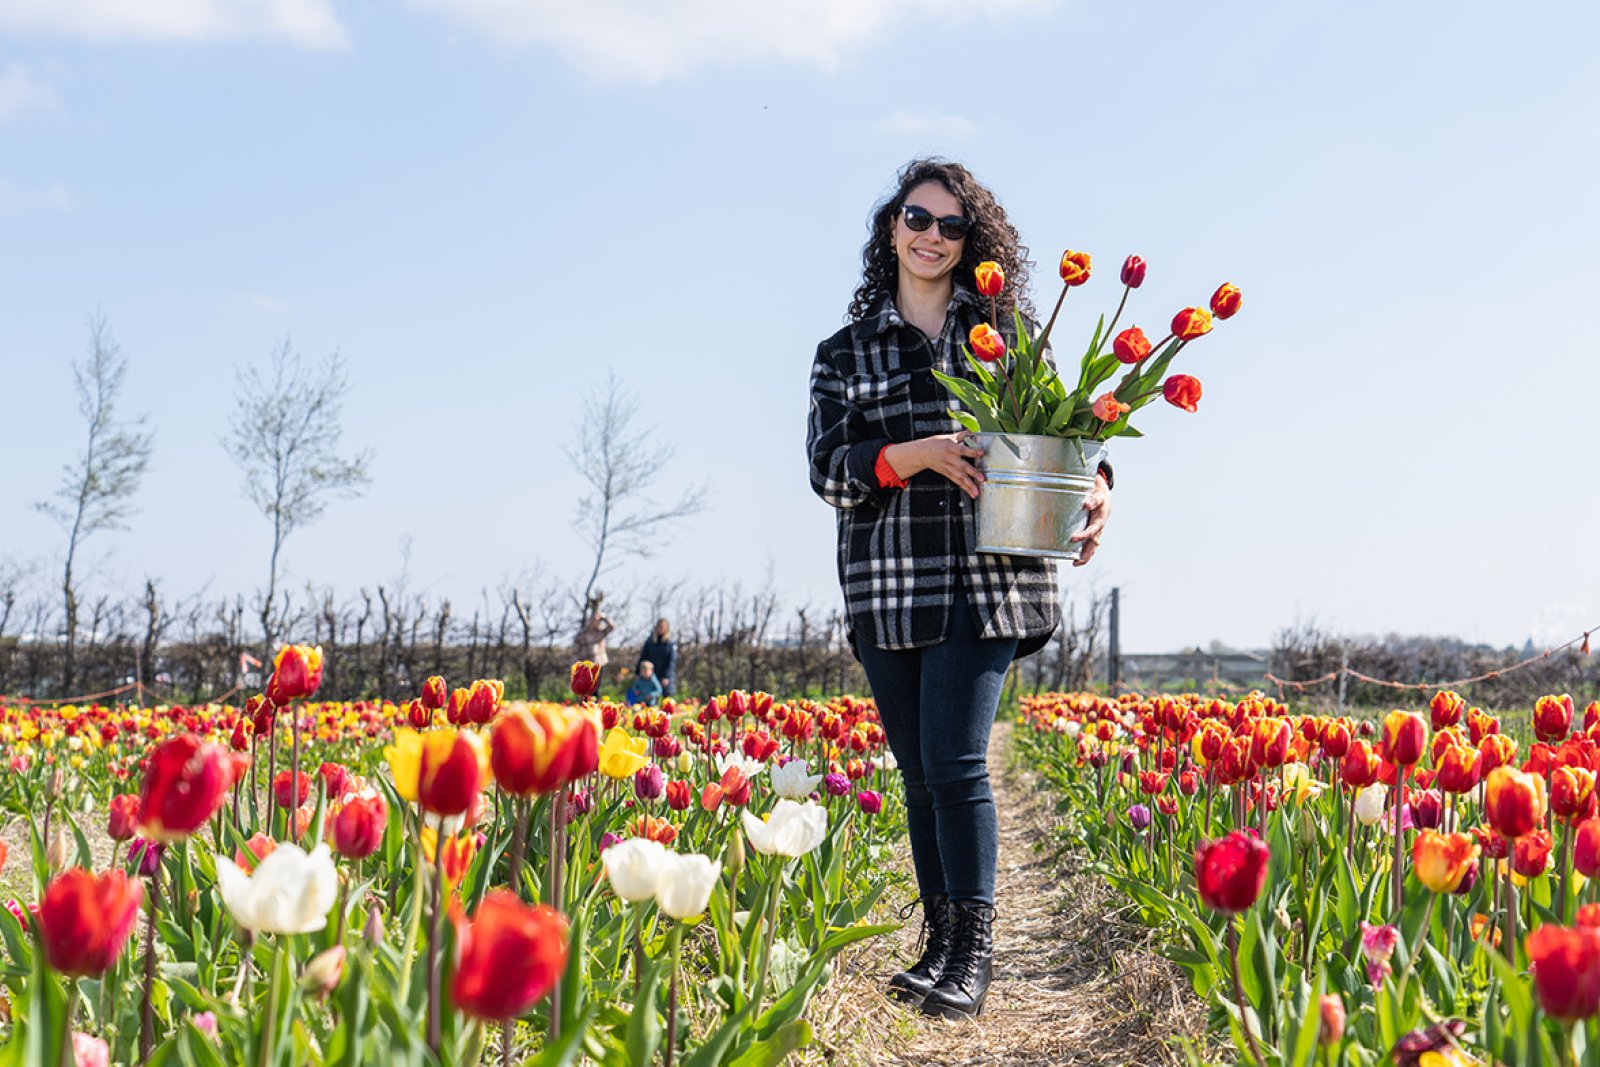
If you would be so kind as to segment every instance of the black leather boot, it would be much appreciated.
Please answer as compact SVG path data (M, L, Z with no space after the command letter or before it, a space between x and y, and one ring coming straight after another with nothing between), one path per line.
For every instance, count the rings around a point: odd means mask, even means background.
M952 1018L976 1018L981 1012L992 977L993 940L992 929L995 912L993 906L979 902L959 901L951 904L955 922L952 948L941 977L923 1000L921 1009L924 1014Z
M920 899L923 909L922 929L918 937L923 946L921 957L909 968L894 975L888 982L890 994L897 999L912 1004L920 1004L929 991L943 974L952 944L953 920L950 903L946 895L935 894ZM902 914L903 919L918 902L914 900Z

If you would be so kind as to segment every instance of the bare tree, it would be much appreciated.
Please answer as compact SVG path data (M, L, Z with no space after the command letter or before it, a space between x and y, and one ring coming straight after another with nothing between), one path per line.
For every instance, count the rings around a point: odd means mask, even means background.
M307 366L286 338L272 353L265 367L251 366L237 370L236 408L225 448L246 475L246 494L271 522L273 534L267 588L259 606L265 652L271 655L281 617L288 614L287 596L283 608L276 607L282 549L291 532L318 519L331 496L358 497L369 481L367 451L347 457L340 454L342 406L351 388L337 352L315 367Z
M704 508L704 488L688 488L674 505L658 505L648 494L648 488L675 453L675 445L658 440L652 428L638 424L639 401L636 395L625 391L613 372L583 403L577 446L568 454L591 491L578 502L577 526L589 539L595 556L582 595L587 613L597 580L628 556L651 557L660 530L669 523L696 514Z
M83 359L72 364L79 411L86 423L86 443L76 462L63 466L63 477L53 499L35 502L36 508L57 522L68 536L61 585L65 631L61 677L61 693L70 694L74 683L79 601L79 592L75 568L80 547L90 536L103 530L126 529L125 521L132 512L132 499L149 462L154 435L143 428L144 417L120 421L115 410L128 365L102 313L97 313L89 319L89 351Z

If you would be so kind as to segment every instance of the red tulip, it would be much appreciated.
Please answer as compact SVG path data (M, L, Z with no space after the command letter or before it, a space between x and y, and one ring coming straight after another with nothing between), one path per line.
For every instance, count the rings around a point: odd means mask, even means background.
M1007 349L1005 340L993 327L986 323L978 323L969 333L969 346L974 356L985 362L997 362L1005 356Z
M1530 832L1542 825L1546 810L1545 786L1542 779L1508 766L1502 766L1489 773L1485 783L1485 815L1491 826L1503 836L1514 839Z
M1240 308L1242 301L1242 294L1239 288L1231 284L1225 283L1218 288L1210 299L1211 312L1219 319L1224 320L1231 318Z
M274 661L274 672L266 688L266 696L275 705L282 706L294 700L311 696L320 687L323 671L323 655L321 646L285 645L280 648Z
M595 770L598 764L598 732L593 718L576 709L547 704L512 707L495 720L492 734L490 761L496 780L504 790L519 796L542 795L553 791Z
M1212 328L1211 316L1205 309L1189 307L1181 310L1174 318L1171 325L1171 333L1182 341L1190 341L1210 332Z
M120 794L112 797L109 806L107 833L112 840L118 842L127 840L134 836L138 821L139 811L139 796L131 794Z
M1139 288L1145 278L1147 265L1143 258L1136 255L1129 255L1124 263L1121 272L1121 282L1129 288Z
M284 770L277 773L272 782L275 800L278 806L286 810L296 809L305 804L310 794L311 783L310 776L302 772L293 772L294 777L291 781L291 771Z
M1475 788L1481 780L1483 759L1479 750L1463 745L1449 745L1438 759L1436 781L1441 789L1454 794L1464 794Z
M1516 756L1516 742L1505 734L1493 733L1484 735L1478 743L1478 749L1483 758L1482 773L1486 776L1498 767L1512 764Z
M1552 743L1565 739L1570 729L1574 711L1572 697L1564 694L1560 696L1547 695L1539 698L1535 705L1533 716L1534 731L1539 740Z
M1337 1044L1342 1038L1347 1021L1346 1010L1342 1000L1337 993L1323 995L1319 1002L1320 1023L1318 1041L1319 1045L1326 1046Z
M1396 710L1389 713L1385 718L1383 724L1384 758L1398 766L1410 767L1419 762L1426 748L1427 736L1427 725L1419 716L1412 713Z
M554 986L566 966L568 929L566 919L545 904L530 908L509 891L497 890L487 894L472 921L461 926L459 959L450 988L456 1007L474 1018L503 1022L522 1015Z
M1525 878L1533 878L1542 875L1548 867L1554 839L1548 830L1539 829L1516 838L1512 852L1512 865L1516 872Z
M70 977L98 977L104 974L118 958L136 923L143 894L142 885L118 869L99 876L78 867L65 872L47 887L39 908L40 942L50 968Z
M409 702L406 709L407 720L414 729L422 730L431 725L434 712L427 707L422 699L418 698Z
M1568 1021L1588 1018L1600 1011L1600 930L1587 926L1568 928L1547 924L1534 930L1525 943L1534 985L1544 1012L1554 1018Z
M481 679L473 682L463 715L467 722L482 725L491 722L502 706L504 687L504 682L500 680L487 680Z
M258 832L245 842L243 846L234 853L234 864L247 873L252 873L260 862L266 859L278 846L278 841L264 833Z
M1567 822L1584 819L1595 814L1596 774L1584 767L1558 766L1550 773L1549 805L1552 813L1561 820Z
M330 799L337 800L350 790L353 777L348 768L342 764L333 762L322 762L319 767L318 772L323 782L325 795Z
M1593 879L1600 875L1600 818L1591 818L1577 824L1574 841L1573 866L1587 878Z
M1194 869L1197 889L1203 904L1214 910L1240 913L1253 905L1264 887L1270 858L1270 850L1260 839L1243 831L1235 831L1221 839L1202 842L1194 852Z
M1116 335L1113 341L1113 350L1119 361L1126 364L1134 364L1146 358L1152 350L1151 342L1140 328L1135 326L1128 328Z
M1198 379L1188 375L1179 374L1168 377L1163 384L1163 396L1170 404L1191 413L1195 413L1202 394L1202 387Z
M571 678L571 688L575 695L581 698L589 697L595 693L598 688L601 671L601 667L590 661L581 661L572 665Z
M1361 739L1354 740L1341 763L1340 774L1341 780L1353 790L1359 790L1377 782L1381 768L1381 760L1373 750L1369 742Z
M489 769L487 747L481 737L472 731L442 729L425 734L418 769L417 798L421 808L445 816L461 815L471 808L481 789L488 783Z
M986 297L996 297L1003 291L1005 280L1004 272L998 263L991 261L979 263L975 270L975 282L979 293Z
M1460 722L1466 706L1463 698L1458 694L1449 690L1441 690L1435 695L1430 704L1432 726L1436 730L1455 725Z
M334 850L347 858L359 860L375 852L382 844L387 826L388 808L382 795L356 796L340 807L333 817L330 834Z
M445 679L436 675L428 678L424 683L420 697L422 706L430 712L444 707L449 697L449 692Z
M673 780L666 784L664 793L668 807L673 810L686 810L693 801L693 791L689 782L682 780Z
M205 825L225 801L234 779L230 753L220 745L201 741L194 734L184 733L171 738L155 746L146 758L145 771L139 802L140 834L162 843L179 840Z

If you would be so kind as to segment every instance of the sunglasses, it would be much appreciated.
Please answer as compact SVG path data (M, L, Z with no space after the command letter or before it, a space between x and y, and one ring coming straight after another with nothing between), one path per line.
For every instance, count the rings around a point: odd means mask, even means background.
M959 215L936 217L927 209L917 205L905 204L903 208L903 216L906 226L914 232L923 232L928 230L934 222L938 222L940 235L946 240L955 241L963 239L971 227L971 220Z

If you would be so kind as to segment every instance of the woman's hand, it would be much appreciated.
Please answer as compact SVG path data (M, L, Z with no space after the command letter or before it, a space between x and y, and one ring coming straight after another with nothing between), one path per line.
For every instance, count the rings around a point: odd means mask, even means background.
M985 479L974 460L983 458L984 450L968 445L966 430L889 445L883 454L899 478L906 480L920 472L930 470L941 474L972 498L976 498Z
M1111 510L1111 500L1109 490L1103 474L1097 473L1093 489L1083 505L1088 514L1088 521L1084 530L1072 536L1069 541L1083 543L1079 557L1072 562L1074 567L1084 566L1095 554Z

